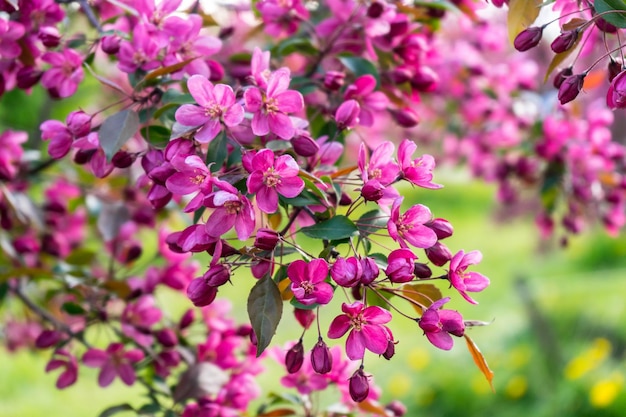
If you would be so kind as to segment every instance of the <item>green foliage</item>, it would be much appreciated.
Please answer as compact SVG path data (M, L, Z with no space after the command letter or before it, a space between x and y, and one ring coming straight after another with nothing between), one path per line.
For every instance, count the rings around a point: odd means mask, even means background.
M275 282L269 276L265 276L259 280L252 289L248 298L247 307L249 318L257 339L257 358L263 352L270 343L275 333L282 316L282 310L283 304L279 290Z

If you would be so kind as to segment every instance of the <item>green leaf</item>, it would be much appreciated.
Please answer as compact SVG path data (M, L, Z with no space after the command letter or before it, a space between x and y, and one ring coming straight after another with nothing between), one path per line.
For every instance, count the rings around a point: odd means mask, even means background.
M62 305L61 309L67 313L68 314L73 316L77 316L86 314L86 310L84 308L77 304L72 302L66 302Z
M117 405L115 406L109 407L103 411L99 414L99 417L109 417L124 411L134 411L133 407L130 405L126 403L126 404Z
M94 260L96 256L96 252L83 248L78 248L73 250L65 260L65 262L71 265L88 265Z
M161 411L162 407L157 403L151 403L143 405L139 410L136 411L140 414L142 414L153 415L158 412Z
M311 226L302 228L301 230L306 236L317 239L332 240L338 240L350 237L358 230L354 223L344 215L337 215L327 220Z
M602 18L611 24L619 28L626 28L626 2L623 0L594 0L594 8L597 14L614 10L625 12L623 13L608 13L602 16Z
M366 237L371 234L380 231L381 229L385 229L388 222L389 216L384 214L381 210L375 209L364 214L357 220L356 225L358 229L359 233L362 237Z
M555 54L550 63L544 77L544 82L546 82L551 73L576 50L582 38L583 33L582 30L579 34L577 39L571 48L563 52Z
M158 148L163 148L169 143L170 139L171 131L163 126L155 125L144 127L140 130L141 135L152 145ZM155 115L156 118L156 112Z
M272 56L285 56L296 52L307 55L313 55L317 53L317 49L311 44L310 39L306 38L298 37L291 37L282 41L272 48L271 53Z
M221 134L211 141L208 149L207 156L207 164L215 163L210 167L210 172L215 172L219 170L224 164L227 159L228 155L227 148L227 139L225 134Z
M294 207L301 207L313 205L317 205L321 204L320 200L315 197L311 192L304 190L299 196L292 198L287 198L279 195L279 199L286 204L290 205Z
M192 105L195 101L191 94L185 93L172 89L168 89L168 90L164 92L161 98L161 102L165 104L187 104L191 103Z
M100 144L103 149L108 160L110 161L113 155L136 133L139 128L139 117L137 113L130 109L125 109L108 117L102 124L99 131L99 138Z
M379 73L377 69L371 61L360 57L350 56L346 56L342 57L339 57L340 62L347 68L357 76L361 76L363 75L370 74L375 77L377 82L377 86L380 86L380 77Z
M257 356L258 358L270 343L276 331L278 325L282 316L283 303L280 292L275 282L269 276L265 276L258 281L252 289L248 298L247 307L249 318L257 339Z

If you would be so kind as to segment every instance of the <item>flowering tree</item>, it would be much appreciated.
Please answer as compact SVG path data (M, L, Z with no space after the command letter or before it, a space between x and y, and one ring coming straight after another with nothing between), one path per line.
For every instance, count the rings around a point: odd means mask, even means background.
M585 218L600 218L614 234L624 224L624 150L608 133L612 114L591 104L589 120L565 106L548 115L519 111L523 93L535 87L528 72L512 68L537 69L533 60L507 61L505 70L489 68L489 60L505 55L505 40L486 37L504 27L477 15L478 4L471 2L407 4L403 2L337 0L322 2L263 0L249 4L229 3L209 11L201 3L176 0L0 1L0 94L42 86L53 101L79 94L86 78L96 81L100 90L85 109L75 109L62 120L43 120L38 136L7 128L0 136L0 243L3 247L0 280L3 296L27 307L24 317L8 320L3 334L11 348L29 345L52 352L45 372L58 372L57 389L75 384L81 366L99 368L98 383L104 388L116 380L144 386L150 400L141 408L115 404L101 415L132 410L139 415L240 416L261 393L254 379L263 370L262 359L271 356L285 367L282 385L297 390L299 397L269 397L254 416L315 415L310 393L335 388L341 394L339 412L402 416L405 408L395 401L383 406L364 364L368 354L392 359L398 342L387 325L392 319L413 321L434 347L451 350L455 337L464 337L477 365L490 383L493 373L464 329L486 323L464 320L460 312L442 308L450 299L441 289L475 304L474 294L488 288L489 279L473 269L483 256L476 250L452 253L443 241L454 233L452 225L422 204L405 206L403 192L443 188L434 179L435 157L419 152L417 143L431 144L439 136L443 158L466 159L476 177L500 181L499 198L508 205L519 201L519 187L531 185L543 203L537 215L544 234L553 233L555 218L561 214L566 231L578 233ZM584 47L625 26L622 9L605 0L578 10L570 0L554 2L563 17L577 15L551 46L556 54L548 72L557 68L589 28ZM526 51L540 42L544 26L525 28L536 18L534 1L510 1L509 28L515 48ZM557 75L560 104L573 101L600 60L575 75L569 66ZM250 323L236 324L219 292L225 284L251 289L245 297ZM616 47L606 46L613 77L605 101L610 108L625 107L623 72L614 70L620 39ZM284 314L294 314L303 336L283 347L270 345ZM166 290L185 294L190 308L174 317L157 295ZM446 16L452 13L459 23L458 32L444 30ZM317 343L305 347L305 332L312 332ZM332 311L333 320L323 320L319 310ZM488 123L496 114L502 123Z

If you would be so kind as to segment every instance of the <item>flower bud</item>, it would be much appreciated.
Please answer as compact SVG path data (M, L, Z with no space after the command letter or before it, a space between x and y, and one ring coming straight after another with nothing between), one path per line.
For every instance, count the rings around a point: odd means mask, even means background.
M120 48L121 41L121 37L117 35L108 35L102 37L100 41L100 46L102 51L108 55L112 55L117 54Z
M342 192L339 202L339 205L342 206L348 206L352 204L352 199L348 193L344 192Z
M594 22L596 26L601 31L607 33L616 33L617 31L617 27L612 24L607 22L604 18L600 17L594 17Z
M309 136L307 135L297 135L292 138L290 142L295 152L299 155L305 157L310 157L316 155L320 148L318 143Z
M304 358L304 351L303 346L301 338L292 348L287 351L285 358L285 363L287 371L292 374L298 372L303 364Z
M136 154L132 154L128 152L124 151L118 151L112 156L111 163L117 168L127 168L132 165L132 164L136 158Z
M388 109L391 115L399 126L406 128L410 128L414 127L418 125L420 120L418 114L412 109L407 107L402 109Z
M213 82L215 82L219 81L223 79L225 74L225 71L222 65L218 62L214 60L207 60L206 62L210 70L209 80Z
M580 73L567 77L563 82L559 88L558 96L559 102L563 105L575 99L578 95L582 89L584 84L584 80L587 74L585 73Z
M21 68L17 72L16 76L17 86L21 89L27 89L32 87L39 82L44 72L33 67L26 66Z
M337 91L342 87L344 83L345 75L343 72L333 71L328 71L324 77L324 86L328 89L332 91Z
M217 288L206 284L206 280L202 277L193 279L187 288L187 295L194 305L198 307L202 307L211 304L214 300L217 294Z
M429 278L432 276L432 272L428 265L421 263L416 262L414 265L414 273L416 277L422 279Z
M411 80L411 86L420 91L425 92L432 91L437 85L439 81L439 76L434 70L429 67L425 66L420 66L414 75Z
M362 266L360 261L355 257L346 258L339 257L330 269L331 278L339 285L343 287L353 287L359 284L362 273Z
M626 71L622 71L612 80L607 93L607 99L606 97L607 106L612 109L622 108L626 108Z
M372 282L378 277L380 272L378 266L373 258L367 257L360 260L362 269L362 273L360 283L363 285L368 285Z
M393 400L393 401L386 405L384 409L391 411L393 417L400 417L404 416L407 412L407 407L399 401L397 400Z
M278 243L280 238L278 232L268 228L260 228L257 232L256 237L254 243L254 247L263 250L269 251L273 251Z
M379 200L383 197L385 188L378 180L370 180L366 183L365 183L361 190L361 194L366 201L374 201L374 202Z
M446 238L452 236L454 229L450 222L444 219L440 218L435 218L431 222L424 224L436 233L438 241Z
M580 33L579 29L578 28L563 32L551 43L551 49L556 53L561 53L566 51L573 47L577 40Z
M394 84L401 84L411 80L413 77L413 72L408 68L404 66L399 66L390 71L387 75Z
M188 309L182 316L179 322L178 326L180 330L186 329L188 327L193 323L195 314L193 309Z
M56 27L52 26L44 26L39 29L38 37L47 48L56 48L60 43L61 36L59 32Z
M156 338L161 345L165 347L169 347L170 348L176 346L178 343L178 339L175 332L173 330L168 328L165 328L160 330L155 333Z
M311 364L314 371L320 374L324 374L329 373L332 369L332 365L333 359L330 350L326 344L321 337L320 337L311 352Z
M121 257L120 261L126 264L128 264L134 261L140 257L142 253L142 249L141 246L134 244L127 249L125 253L122 254L122 259Z
M446 264L452 257L450 250L443 244L438 242L430 248L424 250L429 260L435 265L440 267Z
M607 70L608 72L608 82L612 82L615 77L622 72L623 66L623 65L613 59L612 58L609 62Z
M81 137L86 136L90 133L91 127L91 116L80 110L71 112L67 117L66 121L68 130L77 138Z
M299 323L304 329L308 329L315 319L316 316L313 310L302 309L294 308L294 315L296 319Z
M204 274L203 279L205 279L207 285L214 287L218 287L224 284L230 280L230 268L227 266L222 264L218 264L210 267L208 271Z
M521 52L529 50L538 45L542 37L543 26L538 27L530 27L524 30L517 35L514 41L514 48Z
M558 89L559 89L567 77L573 75L573 71L572 67L567 67L560 71L556 74L553 80L553 86Z
M349 379L349 392L352 399L356 402L361 402L368 398L369 392L369 386L368 377L364 373L362 365Z
M392 340L388 340L388 342L387 347L385 351L382 355L385 359L390 360L395 354L395 342Z
M35 346L38 348L43 349L51 347L57 344L61 339L61 333L55 330L43 330L39 335L35 341Z
M337 109L335 113L335 119L340 130L351 128L357 125L359 121L358 117L360 113L360 104L355 100L351 99L342 103Z

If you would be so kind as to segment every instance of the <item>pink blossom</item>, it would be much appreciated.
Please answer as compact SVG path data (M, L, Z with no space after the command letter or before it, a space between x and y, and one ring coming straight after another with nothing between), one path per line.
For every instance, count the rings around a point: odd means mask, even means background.
M408 247L407 242L418 248L428 248L434 245L437 241L437 235L433 230L424 225L432 220L432 215L428 207L420 204L415 205L408 209L404 214L400 215L400 207L404 197L399 197L394 201L390 218L387 225L388 234L404 248Z
M256 199L259 209L267 213L274 213L278 207L278 194L290 198L298 196L304 188L304 181L298 176L299 172L299 166L291 155L283 155L275 158L273 151L269 149L261 149L253 158L251 162L251 167L252 171L250 175L247 179L247 188L249 193L256 194Z
M362 359L366 348L376 354L381 354L386 351L390 337L390 331L384 324L389 322L393 318L390 312L378 306L372 306L366 307L361 301L357 301L351 304L342 303L342 308L343 314L336 317L331 324L328 333L328 338L335 339L342 337L349 330L351 330L346 342L346 355L352 360Z
M251 72L257 86L263 89L266 89L268 80L271 74L270 67L270 51L262 51L256 46L252 54L251 63Z
M83 356L82 361L87 367L101 368L98 378L98 383L101 387L105 387L111 384L117 375L126 385L133 385L136 379L135 371L132 365L142 360L144 356L141 350L137 349L132 349L125 351L123 343L111 343L105 351L91 347Z
M626 71L622 71L612 80L609 86L607 93L606 102L608 107L612 109L622 108L626 108Z
M110 174L114 167L110 162L108 162L104 151L100 145L98 133L94 131L85 136L74 141L72 146L89 155L89 159L91 169L94 175L99 178L103 178Z
M160 321L162 316L162 312L159 308L155 306L155 300L153 296L149 295L143 295L134 302L127 305L123 312L121 320L122 331L129 337L133 339L141 345L146 346L150 345L154 339L151 333L151 327Z
M397 178L399 170L398 165L391 159L395 148L392 142L384 141L374 151L367 162L367 148L362 142L359 149L358 162L358 167L360 171L363 182L366 183L371 180L377 180L382 186L387 186L394 182Z
M256 4L264 23L266 33L272 36L277 37L284 35L293 35L298 29L300 21L308 20L309 16L309 12L304 5L302 0L262 0Z
M404 248L398 249L391 252L388 257L388 265L385 272L391 282L398 283L402 283L412 281L415 277L414 273L415 265L414 267L415 262L418 258L411 250Z
M290 70L287 68L281 68L271 74L268 80L266 93L263 93L261 89L254 87L249 88L244 92L244 97L247 110L253 113L253 117L251 125L253 133L258 136L264 136L271 132L283 139L287 140L292 138L295 134L296 130L287 114L301 111L304 107L304 101L301 93L294 90L288 90L290 79Z
M122 71L128 73L132 73L139 69L149 71L158 68L161 64L158 59L158 54L161 49L157 38L152 35L146 25L139 23L132 29L133 41L124 41L120 44L120 48L117 56L119 61L118 68Z
M478 251L471 251L466 254L462 250L453 256L450 262L450 269L448 273L448 277L452 286L457 289L462 296L469 302L473 304L478 304L465 292L479 292L485 289L490 284L490 280L482 274L475 272L467 272L466 270L470 265L477 264L482 260L482 254Z
M216 237L220 237L234 226L236 232L239 240L244 240L248 239L254 230L255 224L255 215L250 201L231 185L220 180L217 185L221 189L207 196L204 201L204 206L215 209L206 222L207 233L211 236Z
M363 271L363 266L360 259L353 257L345 258L339 256L332 266L330 272L332 279L339 285L343 287L353 287L359 284Z
M453 310L439 309L451 299L447 297L435 302L426 309L419 321L419 326L423 329L426 336L433 345L444 350L450 350L453 345L453 340L450 334L459 337L463 336L465 328L461 314Z
M46 373L61 368L65 368L59 376L56 383L56 387L59 389L63 389L74 384L76 382L78 375L78 366L76 358L71 354L65 350L59 349L54 352L54 356L47 364L45 369Z
M0 135L0 180L11 180L18 174L20 162L23 154L23 149L21 145L28 140L28 133L21 131L17 131L7 130Z
M320 375L314 371L311 364L309 352L304 352L303 363L299 370L282 377L280 381L283 386L289 388L295 388L301 394L306 395L312 392L326 389L329 382L328 375ZM277 362L286 366L285 361L287 348L276 347L269 350L269 355L277 361ZM334 368L332 372L336 372Z
M287 270L287 275L292 282L291 289L296 299L301 303L305 305L320 304L328 304L333 296L333 288L325 281L328 275L329 269L327 262L321 259L315 259L308 263L302 260L293 261L289 266Z
M47 89L53 97L64 98L71 96L76 92L78 85L84 78L84 73L82 67L83 60L80 54L72 49L65 49L60 52L48 52L42 55L41 59L51 65L51 69L46 70L41 79L41 84Z
M357 78L354 83L346 88L344 95L344 100L354 99L360 104L360 110L358 118L358 124L369 127L374 124L374 114L386 110L389 104L389 100L385 94L379 91L374 91L377 83L375 78L370 73Z
M81 111L74 111L69 114L66 119L66 125L56 120L48 120L42 123L40 127L43 140L50 140L48 152L52 158L58 159L64 157L70 150L74 140L86 136L89 132L91 128L91 116Z
M435 167L435 160L431 155L425 154L416 159L411 160L413 154L418 146L411 140L405 139L400 143L398 150L398 159L403 178L410 182L423 188L434 189L442 188L442 186L432 182L433 175L432 172Z
M5 20L4 18L0 17L0 72L3 68L3 61L9 62L19 57L22 51L22 49L18 43L19 39L23 37L25 32L24 26L17 22Z
M199 105L199 106L188 104L181 106L176 112L175 117L178 122L186 126L201 126L194 136L197 141L201 143L207 143L213 140L221 130L221 122L230 127L235 126L241 123L244 117L243 107L236 102L235 94L229 85L221 84L214 85L205 77L201 75L193 75L188 81L187 85L190 93Z

